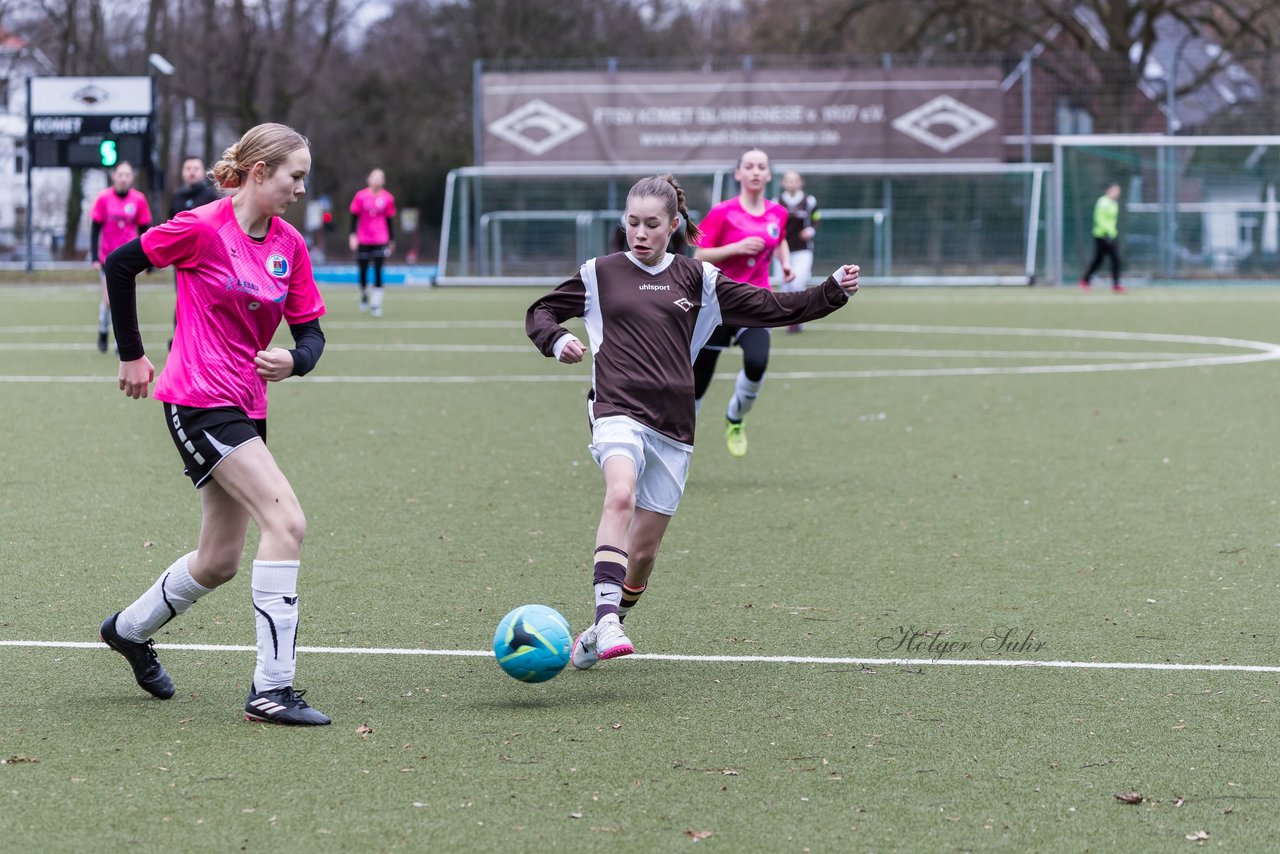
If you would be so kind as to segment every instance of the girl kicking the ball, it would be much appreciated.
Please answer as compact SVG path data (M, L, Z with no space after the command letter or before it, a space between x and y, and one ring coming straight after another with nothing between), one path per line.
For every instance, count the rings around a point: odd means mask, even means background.
M543 354L568 364L581 362L588 347L560 324L573 317L584 318L593 360L588 415L592 430L590 450L605 478L605 497L595 539L594 568L595 617L592 626L576 638L570 658L574 666L583 670L602 660L631 654L635 650L623 627L624 618L646 588L663 537L682 497L693 447L695 422L693 358L721 324L757 328L788 325L822 317L843 306L858 289L858 266L842 265L817 289L783 294L730 279L711 263L666 252L669 238L685 222L691 242L696 243L700 231L689 221L684 192L671 174L642 179L629 190L623 222L630 251L589 259L575 275L528 308L525 331Z

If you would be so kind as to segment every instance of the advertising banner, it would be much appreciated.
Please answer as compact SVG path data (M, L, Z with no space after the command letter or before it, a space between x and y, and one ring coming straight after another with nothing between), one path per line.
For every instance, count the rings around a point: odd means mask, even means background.
M998 67L965 68L780 70L695 72L485 72L482 76L482 165L668 164L672 166L720 164L735 159L744 149L761 148L778 162L991 161L1002 158L1003 102Z

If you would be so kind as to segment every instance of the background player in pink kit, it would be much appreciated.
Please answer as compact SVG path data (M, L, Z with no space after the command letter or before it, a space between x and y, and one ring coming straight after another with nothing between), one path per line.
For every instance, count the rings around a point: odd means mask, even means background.
M197 549L179 558L130 606L106 619L101 628L101 639L128 659L139 685L162 700L174 695L174 684L155 655L150 636L237 573L251 519L262 533L250 580L257 633L257 661L245 708L246 718L295 725L324 725L331 719L310 706L293 687L298 617L297 577L306 521L296 495L266 445L267 383L307 373L320 357L325 341L317 319L325 313L303 237L281 215L303 195L311 161L306 138L282 124L264 124L251 129L212 168L216 182L235 194L179 215L110 254L105 275L116 305L115 328L120 351L119 387L132 399L145 398L155 370L143 350L136 312L136 275L148 267L175 266L178 298L177 326L172 351L154 390L188 475L200 491L202 518ZM281 319L289 324L296 350L269 346Z
M367 186L356 193L350 205L351 229L349 240L350 249L355 253L358 266L361 310L369 309L373 317L381 317L383 294L383 264L394 248L394 219L396 212L394 195L385 190L385 175L382 169L373 169L368 175ZM374 272L374 288L371 299L367 292L367 275L371 264Z
M93 265L101 274L103 263L112 251L137 237L153 221L145 195L133 188L135 174L131 163L120 161L111 172L111 185L98 195L91 209L90 255ZM105 281L100 275L102 285L99 312L97 346L101 353L107 351L107 333L111 323L111 304Z
M776 254L785 280L790 282L793 278L785 235L787 212L784 207L765 198L765 191L772 176L768 155L758 150L749 150L741 156L733 175L740 185L740 194L713 207L698 226L702 234L694 258L716 264L729 276L766 290L770 289L770 260ZM734 392L726 409L726 442L731 455L743 457L748 449L743 420L754 404L763 383L768 362L771 336L769 328L738 329L726 326L719 329L699 354L694 367L697 410L713 377L719 353L735 342L743 349L743 366L736 379Z
M682 497L693 446L696 417L692 357L720 324L755 327L777 326L825 316L845 304L858 287L858 267L843 265L818 288L784 295L734 280L710 263L667 252L669 239L688 215L683 192L670 174L640 180L628 193L624 223L629 251L591 259L570 279L529 307L525 330L540 351L565 363L581 362L587 347L561 324L571 317L583 317L592 354L592 387L587 400L592 431L591 453L606 478L604 504L596 534L594 560L595 615L593 624L576 639L570 658L579 670L635 651L621 623L644 591L664 535ZM699 229L688 223L689 239L696 243Z

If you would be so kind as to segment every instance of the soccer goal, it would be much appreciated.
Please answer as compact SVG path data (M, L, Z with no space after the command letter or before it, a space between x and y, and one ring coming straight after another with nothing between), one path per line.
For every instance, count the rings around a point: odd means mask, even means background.
M860 263L866 281L897 284L940 285L1027 285L1045 270L1044 229L1050 164L948 163L808 164L793 166L804 176L806 192L815 196L822 217L815 245L815 276L846 262ZM471 167L452 170L447 181L437 285L546 285L564 280L587 258L615 250L627 191L640 178L673 170L661 165L639 164L625 168L586 166L576 169L529 167ZM732 167L675 169L696 222L714 204L737 193ZM775 197L782 174L792 165L775 162L769 197Z
M1280 270L1280 205L1277 201L1277 187L1280 183L1280 136L1188 137L1146 135L1053 137L1053 197L1060 202L1055 204L1049 255L1050 278L1068 283L1077 279L1092 255L1092 214L1097 199L1110 184L1120 184L1119 251L1126 280L1175 281L1183 280L1244 281L1271 278Z

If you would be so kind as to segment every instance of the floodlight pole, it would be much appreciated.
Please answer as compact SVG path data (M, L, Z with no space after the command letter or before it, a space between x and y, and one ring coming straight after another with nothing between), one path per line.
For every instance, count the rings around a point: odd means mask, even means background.
M170 77L175 74L176 69L166 58L157 53L151 53L148 57L148 75L151 81L150 149L147 153L149 178L154 205L157 211L163 210L163 187L160 185L168 179L167 169L169 156L168 145L161 146L161 142L168 143L167 139L162 140L157 127L160 114L158 107L159 76ZM166 117L171 107L170 100L166 98L164 104Z
M1172 279L1176 272L1177 206L1178 185L1177 166L1177 149L1171 145L1165 148L1162 160L1164 174L1162 183L1164 199L1163 211L1164 229L1162 274ZM1188 31L1182 35L1174 51L1166 82L1166 135L1171 137L1177 134L1176 99L1177 73L1183 49L1196 35L1194 31Z
M33 272L33 185L32 176L33 142L31 131L32 89L31 76L28 76L26 82L26 155L25 159L26 175L26 205L25 228L26 256L25 268L27 272Z

